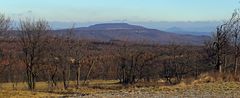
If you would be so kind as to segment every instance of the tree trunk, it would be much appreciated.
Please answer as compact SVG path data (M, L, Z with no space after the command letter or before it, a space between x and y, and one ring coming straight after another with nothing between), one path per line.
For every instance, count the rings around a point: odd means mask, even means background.
M63 77L64 89L68 89L68 87L66 75L65 71L63 69L63 73L62 71L63 75Z
M94 65L94 61L93 63L90 67L88 71L88 73L84 80L84 83L82 84L85 84L89 77L92 69Z
M222 67L220 58L220 54L218 53L217 57L216 68L219 72L220 73L222 73Z
M238 59L239 58L235 57L235 64L234 75L236 76L237 75L238 67Z
M35 88L35 77L33 71L32 73L32 68L29 68L28 66L27 71L27 80L28 88L33 91Z
M235 38L234 41L234 66L235 64L234 69L234 75L236 76L237 75L238 63L238 44L237 46L238 38L238 34L236 31L234 37Z
M81 75L80 77L81 73L81 64L78 65L77 74L77 88L81 87L80 86L80 79Z

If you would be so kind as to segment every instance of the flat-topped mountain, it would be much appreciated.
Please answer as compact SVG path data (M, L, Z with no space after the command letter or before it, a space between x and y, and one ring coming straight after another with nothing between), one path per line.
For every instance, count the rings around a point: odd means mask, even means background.
M119 29L147 29L141 26L133 25L132 25L125 23L105 23L103 24L98 24L92 25L88 27L89 29L104 30L113 30L116 29L114 30Z
M151 43L168 44L174 42L178 44L185 44L198 45L202 45L206 39L207 40L211 38L209 36L205 36L187 35L179 34L168 32L163 31L155 29L146 28L142 26L135 25L131 25L126 23L105 23L103 24L98 24L92 25L88 27L84 27L74 28L74 32L76 33L76 36L82 39L94 40L103 41L110 41L114 40L127 41L138 42L143 41ZM68 30L69 29L64 29L60 30L56 30L56 32L64 32Z

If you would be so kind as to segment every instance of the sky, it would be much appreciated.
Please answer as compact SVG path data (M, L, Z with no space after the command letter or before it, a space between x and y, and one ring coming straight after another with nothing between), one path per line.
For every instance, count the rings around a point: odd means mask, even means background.
M57 29L67 28L71 28L75 23L75 27L84 27L95 24L100 23L126 23L144 26L148 28L163 30L169 30L169 28L176 27L188 32L214 32L216 27L221 24L229 18L235 9L240 9L240 0L0 0L0 13L3 13L7 16L11 17L12 20L17 21L21 19L44 19L48 21L52 28ZM14 21L14 25L18 26L18 23Z
M221 21L226 19L231 16L231 14L235 9L240 8L239 0L0 0L0 13L3 13L11 17L16 20L22 18L41 18L45 19L49 21L66 22L100 22L115 21L119 21L126 22L124 21L143 22L148 22L169 21L173 22L180 21Z

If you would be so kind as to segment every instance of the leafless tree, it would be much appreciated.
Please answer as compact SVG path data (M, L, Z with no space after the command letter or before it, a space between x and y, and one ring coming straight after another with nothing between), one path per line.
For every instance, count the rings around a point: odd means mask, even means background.
M217 29L216 36L214 37L213 48L214 49L216 58L215 61L216 69L220 72L218 73L222 73L223 71L223 66L227 66L225 64L226 56L228 51L229 41L229 32L230 34L228 27L227 29L227 24L224 24L220 26Z
M59 44L55 45L56 48L55 53L54 57L55 55L56 63L58 64L58 68L60 69L63 82L65 90L66 88L67 90L69 86L69 82L71 75L71 66L75 65L74 64L74 53L75 55L74 46L75 41L74 38L74 34L73 29L71 29L67 31L66 32L59 36L58 35L57 43Z
M9 32L10 26L10 18L6 17L5 15L0 13L0 41L1 39L0 43L1 45L3 41L1 40L4 40L5 34L7 34ZM3 47L0 47L0 59L1 63L4 57L4 54ZM5 69L3 64L2 66L1 64L0 69ZM2 73L2 70L1 71Z
M153 70L151 70L152 68L156 63L154 63L154 61L158 56L158 54L153 52L152 47L148 48L141 45L135 45L127 44L125 41L125 44L121 45L120 48L117 49L117 53L116 56L118 59L118 71L120 82L124 84L131 84L135 83L140 80L145 78L148 81L150 81L150 77L152 76Z
M0 35L2 39L3 34L6 34L10 28L10 22L11 22L10 18L5 16L4 14L0 14Z
M77 83L76 87L79 88L80 86L81 72L81 70L83 63L82 64L84 55L85 54L83 50L83 46L87 43L84 43L80 40L76 40L74 44L73 42L74 46L74 47L72 51L73 55L72 55L74 62L73 60L75 67L73 67L77 70L76 73L76 79L77 80L76 83L77 81L76 85Z
M42 64L42 60L44 57L44 53L47 35L50 29L50 27L46 21L42 20L35 21L27 20L21 20L19 25L18 32L20 33L19 36L19 42L22 49L23 56L21 57L26 67L26 72L28 88L32 90L36 89L35 88L35 86L38 69Z
M44 65L41 69L44 74L45 78L47 78L49 86L49 90L53 89L52 88L57 86L57 77L59 73L60 75L59 71L60 69L59 67L60 63L57 57L59 53L57 53L59 48L58 46L59 42L59 38L57 37L49 37L48 39L47 37L47 42L46 47L44 52L45 56Z
M240 45L240 17L239 12L240 14L239 10L236 10L233 14L231 18L227 23L229 30L230 34L231 32L231 37L230 35L232 42L232 43L234 50L233 48L234 60L234 75L237 75L238 67L238 62L239 64L238 60L240 55L240 49L239 51Z

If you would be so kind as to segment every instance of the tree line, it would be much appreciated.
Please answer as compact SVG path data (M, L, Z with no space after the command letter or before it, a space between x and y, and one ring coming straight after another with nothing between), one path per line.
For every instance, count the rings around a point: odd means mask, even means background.
M49 85L49 89L56 87L62 81L64 89L68 89L70 81L76 81L76 88L80 87L82 83L86 85L89 79L119 80L119 83L126 85L129 84L134 84L138 82L153 82L163 78L168 84L175 84L179 83L186 78L191 78L198 79L200 74L208 72L215 72L215 74L230 74L236 77L238 77L239 70L240 46L240 22L239 11L236 11L232 16L232 18L221 25L217 27L216 31L211 38L211 40L206 41L205 45L199 46L185 45L175 44L174 42L167 45L137 43L125 41L111 42L105 42L86 40L82 40L75 37L74 27L63 33L56 33L46 21L41 19L36 21L30 19L20 20L18 27L15 30L11 25L11 19L2 14L0 16L0 64L0 82L12 82L14 87L19 82L26 82L30 90L35 90L37 81L46 81Z

